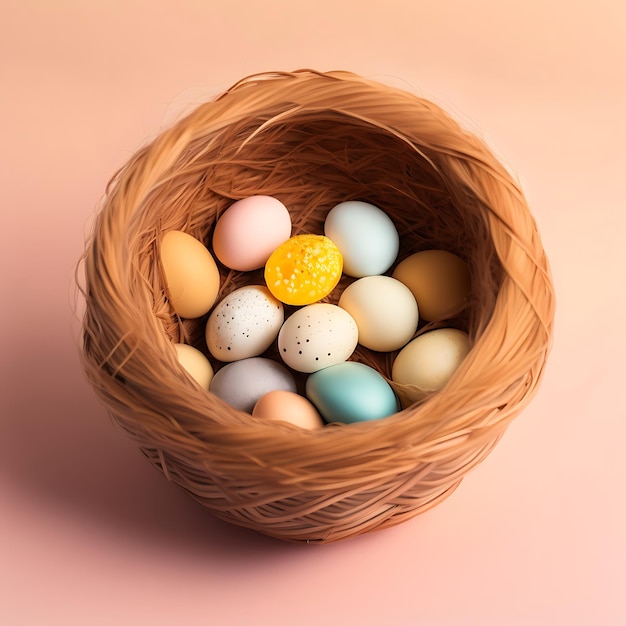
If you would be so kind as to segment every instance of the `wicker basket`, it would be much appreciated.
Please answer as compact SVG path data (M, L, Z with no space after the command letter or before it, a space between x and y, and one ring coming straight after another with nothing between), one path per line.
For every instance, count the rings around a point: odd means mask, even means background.
M429 509L452 493L465 475L488 455L511 421L530 401L541 379L552 336L554 296L548 265L534 220L515 181L481 141L424 98L347 73L303 71L257 75L243 79L213 101L203 104L136 153L110 182L84 257L86 311L84 321L82 360L88 378L111 415L162 474L220 518L288 541L327 542L394 525ZM208 353L203 341L206 318L182 320L173 313L165 294L158 252L163 232L182 229L209 245L215 221L233 201L255 194L275 195L291 210L294 233L321 233L325 213L341 200L362 199L383 208L393 219L401 237L400 259L419 249L444 248L464 257L472 270L472 293L463 312L442 323L468 331L473 348L446 387L433 395L393 385L406 408L383 420L305 431L277 421L265 422L237 410L195 385L178 363L172 342L188 342ZM243 273L221 269L221 297L243 284L263 284L262 271ZM393 354L374 353L359 347L352 358L376 367L389 380ZM327 300L336 303L347 277Z

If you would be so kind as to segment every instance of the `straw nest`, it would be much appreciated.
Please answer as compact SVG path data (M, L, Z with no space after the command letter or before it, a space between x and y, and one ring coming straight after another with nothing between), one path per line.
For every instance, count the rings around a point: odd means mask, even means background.
M344 71L326 72L301 71L248 76L212 101L203 104L137 152L111 180L83 255L85 312L81 355L87 377L115 422L134 440L153 466L220 518L288 541L327 542L394 525L433 507L453 492L465 475L483 460L538 388L551 342L555 299L548 264L533 217L516 182L480 139L427 99ZM393 385L406 408L382 420L305 431L277 421L261 421L235 409L197 386L178 364L173 342L189 342L209 354L203 341L206 318L185 321L174 314L165 294L159 250L162 235L171 229L183 230L209 245L216 220L234 201L257 193L278 197L291 211L294 233L321 233L325 214L338 202L359 198L382 208L393 218L401 237L400 259L421 249L442 248L460 255L471 267L472 292L465 308L443 324L468 331L473 348L444 390L407 401L407 389ZM220 268L222 284L218 299L243 284L263 284L262 271L242 273ZM371 364L389 380L393 354L374 353L359 347L351 359ZM346 278L327 300L336 303ZM431 323L417 332L437 327Z

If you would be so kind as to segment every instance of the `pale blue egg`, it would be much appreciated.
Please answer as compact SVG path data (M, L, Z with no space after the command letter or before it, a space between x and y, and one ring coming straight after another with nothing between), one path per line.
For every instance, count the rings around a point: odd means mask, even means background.
M333 207L325 218L324 233L339 249L343 257L343 273L353 277L362 277L382 274L391 267L398 254L399 248L399 235L391 218L379 208L367 202L352 200L339 203Z
M350 361L329 366L310 375L306 383L306 396L316 407L326 422L337 422L350 423L380 419L399 411L398 401L392 388L382 375L372 368L364 364Z

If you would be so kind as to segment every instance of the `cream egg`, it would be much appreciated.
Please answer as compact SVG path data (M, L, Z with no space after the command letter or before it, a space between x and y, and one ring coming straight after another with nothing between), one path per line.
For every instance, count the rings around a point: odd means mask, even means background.
M285 363L296 371L310 373L331 365L347 360L355 350L358 340L358 330L356 322L348 312L335 305L328 303L316 303L301 308L288 317L279 332L278 339L279 354Z
M405 345L414 335L418 326L419 316L417 303L410 290L402 283L388 276L368 276L355 281L344 290L337 304L353 317L358 327L358 343L372 350L384 352L398 349Z
M222 299L213 310L207 322L205 334L207 346L212 355L220 361L229 362L260 355L269 347L276 338L284 320L284 309L282 303L272 296L268 288L262 285L250 285L236 289Z
M204 244L194 237L182 231L169 231L163 236L160 247L160 257L166 285L166 294L174 310L182 318L195 318L200 317L209 311L215 302L220 286L219 270L211 254Z

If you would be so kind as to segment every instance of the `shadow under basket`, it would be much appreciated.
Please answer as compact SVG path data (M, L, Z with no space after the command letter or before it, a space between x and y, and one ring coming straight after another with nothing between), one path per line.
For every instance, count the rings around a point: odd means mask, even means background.
M413 94L349 73L302 71L253 75L197 108L136 153L111 180L83 256L85 311L81 357L88 379L112 417L165 476L221 519L288 541L329 542L397 524L431 508L452 493L467 473L483 460L538 388L552 339L555 294L538 230L518 185L479 138L465 130L436 105ZM458 327L469 333L472 349L443 391L431 394L391 383L405 408L384 419L306 431L278 421L263 421L235 409L195 384L178 363L173 342L189 342L209 356L203 336L207 317L184 320L175 315L167 299L159 253L161 237L169 230L183 230L210 246L215 221L235 200L258 194L276 196L292 214L293 233L322 233L325 214L341 200L363 200L382 208L393 220L401 237L399 260L416 251L431 248L448 249L468 261L473 287L463 309L438 325ZM240 273L221 267L220 298L243 284L263 284L263 271ZM394 353L375 353L359 346L352 359L372 365L389 381ZM347 278L324 300L336 303ZM418 334L437 325L420 326Z

